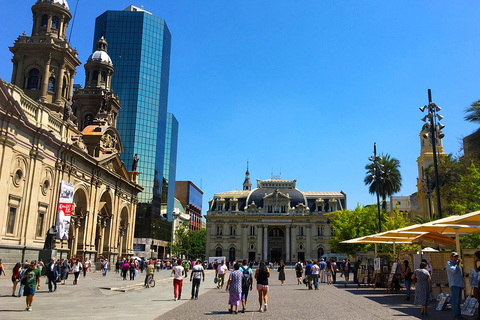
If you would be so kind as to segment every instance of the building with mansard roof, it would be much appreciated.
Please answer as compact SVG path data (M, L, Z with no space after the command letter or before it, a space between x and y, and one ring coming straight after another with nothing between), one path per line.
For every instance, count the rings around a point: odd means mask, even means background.
M257 180L257 186L254 190L250 181L250 173L247 167L246 175L242 190L231 191L218 193L209 201L209 209L205 216L207 233L206 256L226 256L228 261L241 260L278 262L283 259L286 263L302 260L317 259L325 253L331 252L329 242L331 235L330 221L331 217L329 213L346 208L346 195L343 191L332 192L302 191L296 188L297 180L285 180L278 177L266 180Z
M123 151L122 140L116 128L117 117L121 106L110 86L114 68L108 55L106 38L98 39L96 50L88 59L85 65L86 79L84 89L80 89L73 95L73 82L77 67L81 64L76 50L71 47L66 37L68 24L72 17L66 0L37 0L32 7L33 23L31 35L23 34L17 38L10 50L13 54L13 71L10 83L0 79L0 160L1 164L0 205L0 248L4 263L38 259L40 251L44 248L47 230L54 226L58 228L62 222L63 237L56 239L56 258L74 257L96 261L103 259L115 260L120 257L133 255L133 239L138 195L143 189L138 183L138 172L128 170L120 157ZM60 212L59 198L71 197L70 207L61 213L69 219L58 220ZM70 186L71 191L61 189L62 181Z

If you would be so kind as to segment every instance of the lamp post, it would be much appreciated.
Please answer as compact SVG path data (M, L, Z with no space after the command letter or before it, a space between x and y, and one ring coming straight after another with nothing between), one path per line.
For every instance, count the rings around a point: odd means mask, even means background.
M376 187L377 207L378 211L379 231L380 234L382 232L381 221L380 201L379 198L379 185L382 178L381 176L383 173L382 167L383 167L379 162L382 158L376 154L376 141L374 144L374 156L369 158L373 165L372 172L372 178L374 179Z
M444 136L441 130L446 127L439 122L437 124L437 118L440 122L444 117L436 113L442 109L432 102L431 93L431 89L428 89L428 105L419 108L422 113L427 109L428 113L421 120L426 123L425 125L428 132L423 135L424 138L429 140L432 146L433 155L433 159L435 178L436 192L438 211L438 219L442 218L439 185L438 170L437 159L436 146L440 138L441 140Z

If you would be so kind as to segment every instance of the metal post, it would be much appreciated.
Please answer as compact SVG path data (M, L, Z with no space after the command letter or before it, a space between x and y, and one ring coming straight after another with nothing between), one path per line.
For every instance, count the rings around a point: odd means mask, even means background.
M380 202L379 199L379 178L378 161L376 153L376 141L374 144L374 170L376 187L377 205L378 213L379 229L379 233L381 233L382 232L381 219Z
M433 157L434 167L436 186L436 192L438 211L438 218L441 219L442 217L441 208L441 204L439 187L438 168L437 164L436 141L436 137L435 133L436 129L436 124L434 123L435 113L435 107L431 105L432 103L431 93L431 89L428 89L428 98L429 102L428 106L429 112L433 115L430 119L430 126L431 140L433 152Z

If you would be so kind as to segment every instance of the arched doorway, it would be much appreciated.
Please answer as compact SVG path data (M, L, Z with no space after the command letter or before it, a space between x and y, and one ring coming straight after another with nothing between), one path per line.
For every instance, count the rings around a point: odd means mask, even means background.
M118 251L119 253L118 258L121 259L125 257L124 254L126 253L128 233L128 211L127 207L124 207L121 212L120 219L120 226L118 231L119 233L118 241L119 247Z
M282 260L285 260L285 235L284 230L278 227L274 227L269 231L268 238L268 248L270 249L269 256L269 261L274 263L278 263Z
M233 263L236 259L235 254L236 251L234 247L231 247L229 250L229 257L228 261Z
M217 257L221 257L222 255L222 249L221 247L217 247L215 251L215 256Z
M100 200L99 205L99 211L97 217L97 223L96 240L95 245L97 253L97 260L106 258L110 258L110 253L111 249L110 244L111 234L112 200L111 196L108 192L104 192Z
M317 250L317 260L320 260L321 258L324 254L324 249L321 247L320 246Z
M74 256L82 260L82 262L85 257L85 246L86 238L85 240L86 232L86 218L88 210L88 198L84 189L80 188L75 191L73 199L72 215L71 220L69 237L69 247L71 251L71 256Z

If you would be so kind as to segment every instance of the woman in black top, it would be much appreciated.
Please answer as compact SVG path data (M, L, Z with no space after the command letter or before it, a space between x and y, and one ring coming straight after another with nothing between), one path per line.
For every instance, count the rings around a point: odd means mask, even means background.
M260 307L259 312L262 312L262 304L263 300L265 302L264 306L263 311L267 311L267 305L268 299L267 295L268 289L268 279L270 275L270 270L266 267L265 262L261 261L259 267L255 273L255 278L257 281L257 288L259 296L259 303Z
M283 261L284 260L280 261L280 266L278 268L279 275L278 278L281 282L282 287L284 285L285 277L285 266Z

